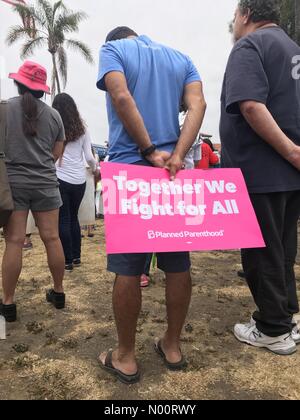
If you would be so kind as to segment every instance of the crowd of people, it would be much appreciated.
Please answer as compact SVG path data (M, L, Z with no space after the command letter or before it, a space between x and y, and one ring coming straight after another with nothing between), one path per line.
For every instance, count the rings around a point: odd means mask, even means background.
M300 211L300 80L292 76L293 57L300 55L300 49L279 26L279 6L276 0L240 0L236 10L233 28L235 43L227 65L222 91L220 132L222 147L222 168L241 168L266 244L266 248L242 250L243 270L257 308L249 322L234 326L235 337L241 342L282 355L294 355L300 342L300 332L294 317L299 311L294 265L297 253L297 227ZM57 95L51 108L40 99L49 92L46 70L36 63L26 62L17 73L9 75L18 88L19 96L8 101L6 165L15 208L4 230L6 245L2 265L3 294L0 312L9 323L17 320L15 292L22 265L22 256L28 216L30 210L45 246L54 285L47 293L46 300L60 310L65 307L64 272L81 264L81 237L78 213L87 185L87 164L90 172L91 186L100 175L99 167L91 151L91 139L74 101L68 94ZM211 143L198 141L207 106L201 76L190 58L182 53L151 40L124 26L110 31L100 53L100 63L97 88L106 92L109 129L109 162L166 168L173 180L182 169L207 169L220 163ZM101 366L127 385L140 381L141 373L136 361L135 338L142 297L140 285L147 286L152 254L119 254L108 256L108 270L116 275L113 291L113 306L118 337L118 349L101 353L98 360ZM180 337L188 312L192 290L189 252L156 254L155 259L158 268L165 272L166 284L167 329L163 337L154 343L154 348L169 370L176 371L186 369L187 361L181 350ZM180 122L178 118L181 109L184 113Z

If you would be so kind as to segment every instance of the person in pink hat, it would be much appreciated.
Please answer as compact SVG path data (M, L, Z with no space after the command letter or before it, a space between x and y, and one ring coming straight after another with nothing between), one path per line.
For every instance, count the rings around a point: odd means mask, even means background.
M31 210L46 248L49 266L55 286L47 292L46 299L58 309L65 308L65 296L63 288L64 269L65 265L64 255L58 231L58 221L59 209L62 204L56 172L55 163L61 156L65 139L64 127L59 113L50 107L41 100L45 94L50 94L50 89L47 85L47 72L45 68L31 61L26 61L16 73L12 73L8 76L14 81L18 90L19 96L9 100L7 104L7 134L5 156L5 160L13 197L15 208L4 230L6 246L2 266L3 297L0 306L0 312L9 323L17 320L17 308L15 302L15 291L22 267L22 249L26 233L26 227L28 215Z

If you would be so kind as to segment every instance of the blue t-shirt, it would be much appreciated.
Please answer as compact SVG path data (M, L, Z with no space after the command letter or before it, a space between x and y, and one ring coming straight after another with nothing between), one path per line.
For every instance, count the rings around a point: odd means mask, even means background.
M133 39L126 39L110 42L104 45L100 52L100 62L97 88L106 91L104 76L113 71L122 72L126 77L128 88L136 103L152 142L161 151L173 152L180 135L180 130L178 117L182 98L185 86L193 82L202 81L197 70L189 57L175 50L153 42L146 35ZM107 94L107 108L110 132L109 133L109 151L110 161L130 164L140 161L141 157L137 144L127 133L112 104L111 98Z

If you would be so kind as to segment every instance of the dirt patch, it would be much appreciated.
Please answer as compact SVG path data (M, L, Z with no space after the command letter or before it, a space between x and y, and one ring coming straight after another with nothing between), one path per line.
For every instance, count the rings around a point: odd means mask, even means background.
M99 352L115 346L116 338L111 302L113 276L106 272L103 225L99 223L94 239L83 239L83 266L66 276L67 308L59 313L45 302L45 291L51 284L43 247L38 237L33 237L34 249L25 253L23 269L17 292L19 319L17 323L8 326L8 336L6 341L0 341L0 399L58 399L149 400L190 399L300 399L300 377L295 366L300 365L300 353L288 358L277 357L263 350L258 350L239 344L232 335L232 328L236 321L247 321L253 309L253 302L245 283L236 277L236 273L240 266L240 256L238 252L193 253L193 299L182 341L182 347L190 363L186 373L169 373L153 350L153 339L163 333L166 324L163 274L158 271L154 272L151 287L144 291L143 309L138 326L137 343L139 361L142 367L143 377L141 384L129 387L122 385L98 368L97 359ZM298 260L297 276L300 280L300 260ZM2 255L4 244L1 238L0 243L0 254Z

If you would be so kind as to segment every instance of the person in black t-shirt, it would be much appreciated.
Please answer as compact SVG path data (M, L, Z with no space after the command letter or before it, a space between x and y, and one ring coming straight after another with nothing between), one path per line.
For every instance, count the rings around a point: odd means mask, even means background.
M300 344L300 333L293 316L299 312L294 268L297 251L297 223L300 211L300 79L296 77L294 70L296 59L300 54L300 47L290 39L278 25L279 19L279 0L240 0L235 16L234 29L235 45L230 56L225 75L221 100L221 117L220 130L222 146L222 166L228 168L241 168L245 178L253 205L266 242L266 248L260 249L242 250L242 257L245 274L257 307L250 324L235 326L235 336L242 342L258 347L264 347L277 354L286 355L293 354L296 350L296 344Z

